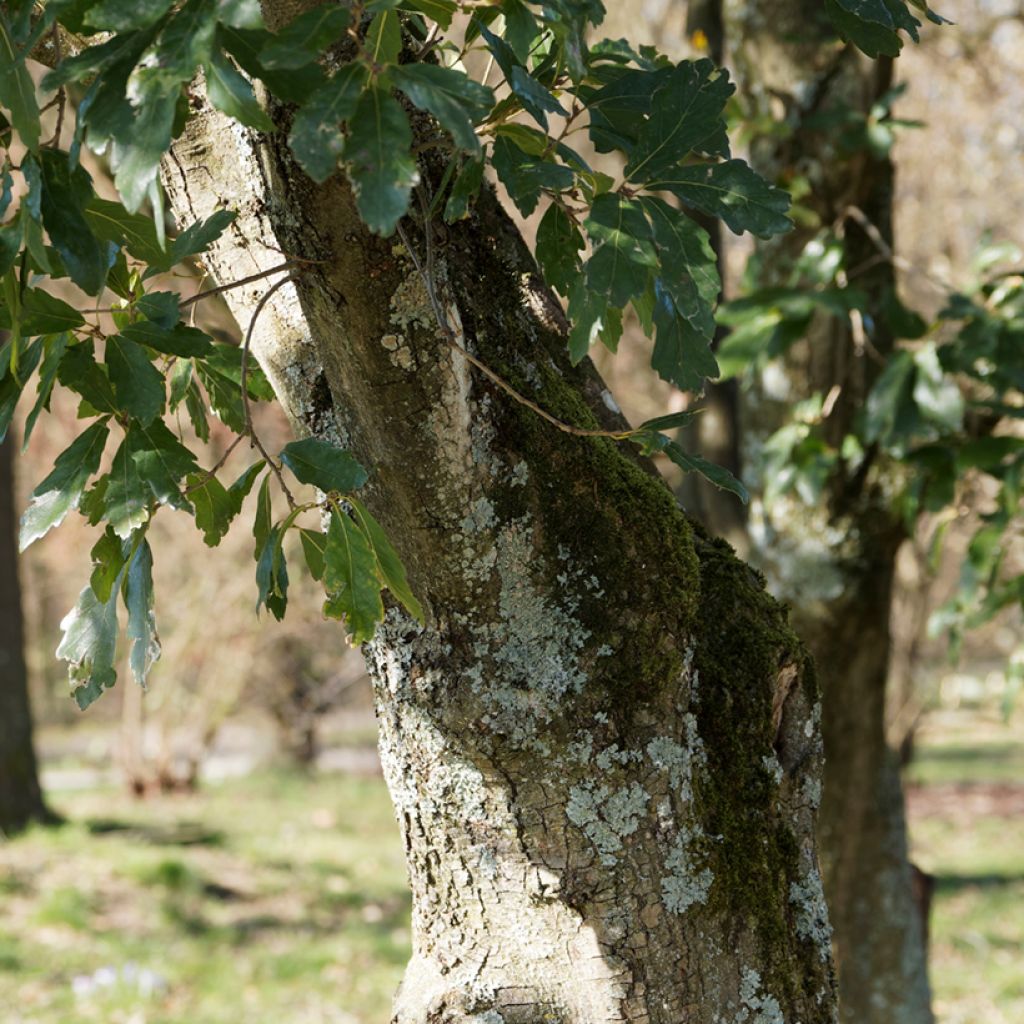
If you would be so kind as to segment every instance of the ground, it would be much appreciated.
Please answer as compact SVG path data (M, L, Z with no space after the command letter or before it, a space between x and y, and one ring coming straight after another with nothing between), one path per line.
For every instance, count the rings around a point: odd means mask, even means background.
M110 787L53 792L53 802L70 822L59 830L38 830L0 847L0 1006L5 1024L358 1024L381 1024L409 953L408 901L398 832L381 779L340 775L302 776L266 771L208 786L201 795L138 801ZM962 710L931 717L909 777L912 842L916 861L938 879L932 926L934 983L939 1024L1010 1024L1024 1017L1024 738L992 713Z

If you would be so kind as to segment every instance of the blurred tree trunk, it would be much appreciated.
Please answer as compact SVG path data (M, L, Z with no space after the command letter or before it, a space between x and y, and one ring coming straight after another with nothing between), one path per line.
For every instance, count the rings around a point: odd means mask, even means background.
M921 920L915 910L898 764L885 736L886 691L891 651L890 625L896 557L906 533L891 504L886 480L870 455L854 472L842 463L815 509L785 497L763 510L754 559L765 569L777 593L792 603L795 627L815 655L823 688L826 771L821 813L822 862L835 939L840 988L840 1019L851 1024L926 1024L932 1020ZM870 61L837 40L818 0L760 0L754 4L726 4L726 21L732 57L746 100L774 129L752 141L754 166L783 183L802 177L810 184L802 203L812 210L815 222L758 249L762 285L784 282L803 247L818 228L833 225L845 238L845 267L867 267L855 280L871 306L862 332L835 321L813 325L809 337L793 347L784 362L784 380L768 388L763 380L743 406L744 445L753 449L786 421L793 404L818 393L832 404L823 424L828 440L836 446L851 426L894 343L883 309L895 286L894 273L849 208L856 208L891 245L893 164L862 149L840 160L836 129L823 114L841 107L863 116L891 85L891 60Z
M6 440L0 444L0 832L11 835L33 821L43 821L49 818L39 785L33 739L27 675L24 653L24 634L16 541L16 504L12 452L14 441L13 432L9 432Z
M739 388L736 378L707 384L701 413L689 427L682 429L680 440L684 449L700 453L740 477L742 473ZM743 554L748 548L746 536L746 507L731 494L711 485L699 474L689 473L684 475L677 492L684 507L714 533L727 539ZM702 41L708 57L719 65L724 65L726 44L721 0L693 0L687 6L686 30L689 39ZM717 256L723 286L727 281L724 229L722 221L700 214L693 216L708 233L712 248ZM719 329L715 341L715 347L724 333Z
M440 332L434 306L405 244L369 236L339 175L317 187L293 164L284 133L243 133L205 107L189 123L164 171L169 200L179 217L203 217L224 204L240 212L232 230L216 242L208 264L222 282L278 262L281 251L313 261L293 285L274 292L253 328L253 348L297 430L349 448L373 471L364 497L394 540L427 613L424 626L393 610L366 651L375 686L383 765L404 838L413 897L413 958L394 1006L397 1024L612 1024L706 1024L739 1018L829 1024L834 1020L831 957L813 835L820 744L811 664L757 575L685 518L657 473L612 442L561 433L476 372ZM469 219L434 230L435 298L464 345L541 406L577 424L617 424L591 365L569 366L564 337L533 309L555 309L520 236L487 188ZM225 294L240 324L251 323L261 291L239 288ZM423 188L435 187L442 173L438 147L422 146ZM410 216L403 225L422 258L429 243L425 224Z

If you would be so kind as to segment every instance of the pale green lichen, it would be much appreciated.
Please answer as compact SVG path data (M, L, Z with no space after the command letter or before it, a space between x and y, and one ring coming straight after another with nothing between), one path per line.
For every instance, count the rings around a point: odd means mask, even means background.
M697 833L684 827L676 837L665 860L665 867L668 873L661 879L662 902L671 913L682 914L692 905L706 903L715 877L709 867L696 868L690 846Z
M650 799L649 795L639 783L633 782L617 790L588 782L572 787L566 807L567 816L588 838L599 852L601 861L605 866L613 866L617 861L617 856L623 848L623 840L636 831Z
M777 999L769 994L761 992L761 980L758 972L750 968L745 968L741 975L740 997L742 1004L742 1009L735 1019L735 1024L785 1024L785 1019Z
M493 506L486 497L481 497L472 504L470 511L461 522L462 532L468 534L477 534L484 533L495 525L497 520Z
M762 756L762 764L777 786L782 783L784 775L782 766L775 754L773 753Z
M703 744L697 731L697 721L694 715L687 714L682 717L686 741L684 745L668 737L656 737L647 744L646 753L655 768L667 772L672 790L685 802L691 801L693 796L692 782L694 769L706 765L706 755Z
M535 559L534 536L527 517L509 522L500 532L485 557L470 559L465 570L471 575L497 573L500 586L498 621L474 628L481 656L489 655L496 671L488 673L482 663L467 672L470 685L486 706L483 722L521 746L536 746L537 723L549 720L562 709L567 694L579 692L588 678L580 663L580 655L591 633L573 617L579 601L568 588L555 595L528 570ZM473 525L490 521L493 511L490 506L473 509Z
M795 925L798 936L816 945L819 958L823 963L827 962L831 953L831 944L832 930L828 916L828 910L819 873L813 868L798 882L792 882L789 891L789 902L795 907Z

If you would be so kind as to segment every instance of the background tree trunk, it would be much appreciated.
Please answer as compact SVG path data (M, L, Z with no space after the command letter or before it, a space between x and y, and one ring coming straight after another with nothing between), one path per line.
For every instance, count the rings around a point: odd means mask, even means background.
M50 816L45 807L39 783L34 749L26 667L24 655L24 635L16 542L16 506L12 454L15 441L12 430L0 447L0 598L0 832L8 835L21 829L31 822L47 820Z
M297 430L345 445L373 470L365 498L399 548L428 620L421 627L394 608L367 653L375 685L383 765L405 841L413 898L413 957L394 1009L399 1024L600 1024L614 1021L709 1024L722 1019L820 1024L834 1020L829 934L813 839L820 751L816 689L810 662L757 575L685 518L660 478L611 442L560 433L478 374L440 333L428 293L404 246L368 235L340 178L316 187L292 164L282 134L251 136L204 108L192 121L165 168L168 193L179 218L205 216L223 202L241 214L209 261L220 281L269 267L285 253L321 261L274 295L255 328L253 348ZM471 219L434 230L437 298L461 343L545 409L579 426L618 423L593 368L568 366L564 340L530 310L554 307L516 230L486 189ZM262 290L227 292L238 322L247 325ZM407 219L405 229L425 257L424 228ZM440 169L424 165L426 189Z
M824 692L825 780L821 817L822 864L835 933L841 1020L859 1024L925 1024L932 1020L922 927L914 906L898 763L885 738L885 697L891 650L890 623L896 555L906 535L889 499L890 489L871 452L855 469L843 464L830 481L819 509L786 498L764 509L753 560L766 570L775 591L794 605L794 626L816 656ZM823 428L835 446L849 430L894 343L883 307L895 288L894 271L847 209L855 206L891 245L893 164L864 150L837 160L837 132L822 115L841 106L863 116L891 85L892 61L870 61L837 41L819 3L763 2L753 5L726 5L734 63L747 99L777 130L752 142L754 166L778 181L806 177L812 192L801 201L815 213L817 223L761 247L762 285L780 284L815 229L835 224L845 233L846 267L868 267L854 282L869 298L872 325L868 342L834 320L813 326L809 338L795 345L785 360L785 390L774 393L762 385L744 406L744 441L752 450L786 421L793 403L838 389Z

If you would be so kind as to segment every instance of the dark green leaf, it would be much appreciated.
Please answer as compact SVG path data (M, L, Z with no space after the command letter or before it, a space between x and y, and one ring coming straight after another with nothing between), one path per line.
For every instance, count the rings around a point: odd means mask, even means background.
M218 26L217 43L225 48L249 76L261 79L272 93L282 100L292 103L303 103L323 82L323 73L316 64L308 64L300 68L280 70L265 67L261 60L261 50L276 39L272 34L262 29L238 29L222 25Z
M68 448L57 457L53 470L33 491L31 501L21 520L19 542L20 550L24 551L30 544L61 523L69 512L79 507L83 492L89 479L98 469L109 431L105 421L100 421L87 428Z
M325 568L326 537L323 533L313 530L304 528L299 530L303 552L308 567L313 578L318 581L322 580Z
M204 542L211 547L216 546L227 532L231 522L238 510L228 490L212 475L205 473L190 475L187 479L187 493L194 506L196 526L204 533Z
M256 575L258 593L257 612L264 604L279 622L284 616L287 605L288 576L285 556L283 551L280 527L274 525L270 530L258 557Z
M165 266L168 254L161 249L152 218L141 214L130 214L120 203L103 199L93 196L84 207L85 218L97 238L124 246L132 256L148 264Z
M11 122L25 145L31 150L38 149L40 129L40 113L36 99L34 83L27 69L24 56L16 51L9 23L4 15L0 12L0 103L10 114Z
M60 299L40 289L28 288L22 294L22 317L20 327L22 336L27 337L41 335L57 334L73 330L85 324L85 319L76 309Z
M331 44L342 36L349 24L350 14L345 7L327 3L299 15L280 31L264 48L260 54L260 59L263 66L270 69L291 69L301 67L312 62Z
M412 616L422 623L424 619L422 606L413 594L407 580L405 570L400 558L388 539L382 527L361 502L349 496L348 500L373 549L381 578L390 590Z
M718 365L709 346L710 338L698 331L680 312L673 298L659 279L655 285L655 304L653 316L656 332L651 364L662 378L683 390L702 390L705 378L715 378L718 374Z
M230 59L214 48L205 67L207 92L210 101L214 107L243 124L261 131L271 132L275 129L273 123L257 101L250 84L232 65Z
M671 191L686 205L710 215L722 218L734 233L748 231L763 238L786 232L793 226L787 214L791 199L786 192L771 185L741 160L730 160L723 163L711 165L698 165L674 169L648 184L651 189Z
M465 161L456 178L445 207L444 218L449 223L459 220L468 215L470 205L478 193L483 182L484 166L484 159L470 159Z
M626 170L627 177L632 181L646 182L672 167L691 152L728 156L729 149L723 112L725 105L735 88L729 81L727 72L717 68L710 60L704 59L694 62L682 61L654 93L649 117L641 127Z
M194 454L184 447L162 421L158 419L147 425L131 423L128 434L132 457L151 495L158 503L168 505L182 510L191 511L191 505L181 493L179 485L184 478L198 469Z
M915 369L912 353L902 350L890 356L886 366L869 393L864 413L863 435L867 442L886 441L908 433L916 419L916 412L913 396Z
M174 292L148 292L137 299L135 307L147 320L168 331L174 328L180 317L180 296Z
M521 0L503 0L502 7L506 25L505 38L519 61L525 64L539 32L539 26L533 15Z
M403 0L399 5L402 10L419 12L437 22L441 29L446 29L451 26L452 18L458 7L454 0Z
M28 343L21 339L16 340L11 338L0 349L0 444L5 439L18 401L24 388L39 362L43 348L43 341L39 339ZM15 349L19 354L17 361L17 373L12 362L12 353Z
M661 265L661 279L674 298L679 310L699 332L710 337L714 331L714 318L713 311L721 286L716 257L706 231L680 211L661 200L653 197L641 197L640 201L650 218Z
M91 551L92 570L90 578L90 586L100 602L107 603L119 580L126 561L126 546L108 526Z
M350 454L327 442L314 438L307 438L302 440L289 443L280 454L281 460L301 482L315 486L326 493L334 491L347 494L363 486L368 478L366 471Z
M392 10L384 10L375 15L367 31L364 45L374 65L396 64L402 47L401 28L397 13Z
M669 414L646 421L637 429L647 431L661 431L680 428L689 425L698 414L700 410L690 410Z
M357 207L364 222L374 233L389 236L408 208L411 189L418 179L416 164L411 154L412 134L408 120L399 102L390 92L379 86L372 86L362 93L349 123L350 134L346 149L350 178L356 193Z
M893 57L899 56L903 43L897 31L903 29L917 42L920 22L911 14L903 0L825 0L826 13L841 36L851 41L868 56L875 58L881 55Z
M568 295L580 272L579 253L586 245L579 229L563 208L558 203L552 203L542 218L537 231L536 255L546 281L564 295Z
M603 297L608 306L620 308L645 291L650 272L658 263L652 240L652 230L640 203L615 193L607 193L596 197L584 225L595 246L593 255L586 265L587 284L590 289Z
M433 114L444 129L450 132L457 146L471 153L479 152L480 144L473 127L474 122L482 120L493 106L494 96L490 89L475 82L462 72L434 65L420 63L398 66L392 70L391 77L395 86L404 92L415 105Z
M70 169L66 154L46 148L40 154L42 173L41 210L44 225L72 280L89 295L98 295L103 286L107 272L112 265L117 251L116 244L98 239L92 232L85 216L86 205L93 196L91 179L83 168Z
M256 512L253 523L253 534L255 542L254 558L258 561L269 537L272 526L272 513L270 495L270 474L268 473L264 478L258 493Z
M213 342L208 335L198 329L180 324L176 324L170 329L152 321L140 321L123 327L120 336L138 344L147 346L160 352L185 358L197 357L205 358L211 355L214 350Z
M50 398L60 363L69 342L69 335L61 334L44 340L45 352L40 369L37 398L26 418L22 442L22 452L26 450L40 413L45 409L49 409Z
M354 644L361 644L371 639L377 624L384 617L377 558L365 533L346 515L335 508L332 512L328 529L325 556L324 584L329 596L324 607L324 614L334 618L344 618Z
M129 665L134 679L140 686L144 686L153 663L160 658L161 648L155 621L152 570L152 553L147 540L143 538L138 544L128 566L124 595L128 616L126 630L129 642Z
M154 24L170 9L172 0L102 0L97 4L89 6L86 16L86 21L91 28L119 32L127 32Z
M103 513L116 535L126 540L135 529L148 521L150 494L132 454L132 447L129 434L122 442L114 456L104 497Z
M367 76L366 68L356 62L343 67L329 80L312 93L296 115L289 138L290 145L301 165L315 181L324 181L334 170L345 149L345 138L340 124L352 116Z
M528 154L506 136L500 136L495 141L493 148L493 163L499 178L523 216L530 216L537 207L542 190L546 189L557 192L570 188L574 181L573 171L566 166Z
M749 500L749 495L743 484L739 481L726 469L699 456L686 453L674 442L670 442L662 449L674 463L687 472L697 472L717 488L737 495L745 505Z
M190 256L203 252L210 244L218 238L235 219L235 212L220 209L205 220L192 225L173 240L164 263L158 266L154 265L154 269L166 270Z
M118 404L121 409L144 424L149 424L163 413L165 405L165 387L163 375L154 367L141 347L120 335L107 338L105 362Z

